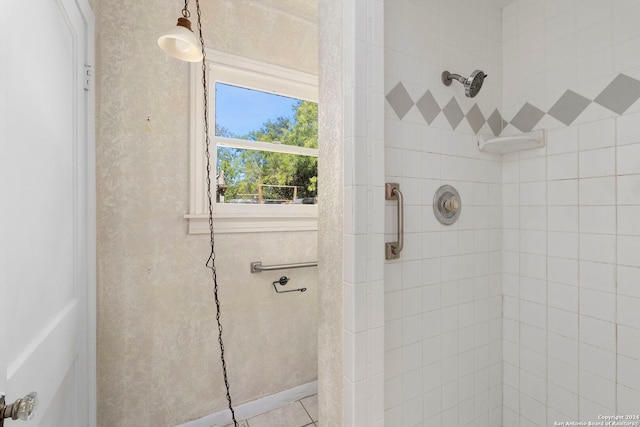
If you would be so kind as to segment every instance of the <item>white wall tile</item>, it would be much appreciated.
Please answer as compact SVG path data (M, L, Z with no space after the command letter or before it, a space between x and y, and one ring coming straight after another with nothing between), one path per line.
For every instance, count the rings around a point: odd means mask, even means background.
M541 378L531 374L521 369L520 372L520 385L521 389L525 395L530 397L540 402L546 402L547 393L546 384L545 378Z
M520 182L546 181L546 157L538 157L522 160L520 166Z
M388 351L398 348L402 347L402 318L397 320L389 321L385 323L385 350Z
M640 144L631 144L627 145L622 145L617 148L617 175L636 174L640 174L640 162L637 160L640 159Z
M609 292L616 292L616 265L609 263L586 261L580 261L580 286L584 288L599 290Z
M568 364L552 358L549 358L547 362L548 364L548 381L551 383L577 394L579 391L579 370L575 363L575 360Z
M622 296L620 295L617 297L618 323L622 325L640 329L640 318L637 314L640 309L640 298L635 298L627 296Z
M623 42L630 39L640 36L637 25L634 25L634 19L640 12L636 4L634 7L628 8L614 8L614 18L613 16L614 29L613 34L615 43Z
M578 232L579 228L579 209L575 206L550 206L547 208L548 222L548 231L571 232Z
M567 153L565 154L553 155L548 157L548 164L547 179L551 180L570 179L575 179L578 175L578 155L575 153Z
M640 205L640 175L626 175L617 177L617 200L619 205Z
M581 315L579 320L580 324L580 342L606 349L610 349L615 348L616 332L616 328L615 323L605 321Z
M558 309L549 307L547 310L548 316L547 329L551 332L564 337L574 339L578 339L578 316L576 313L572 313L562 309Z
M616 381L616 353L608 349L604 349L587 344L580 344L580 349L579 366L580 370L588 372L611 381Z
M623 266L619 265L617 267L617 290L618 294L640 298L640 282L638 278L640 274L640 269L636 267Z
M632 414L637 411L637 402L640 401L640 391L633 389L620 385L617 386L618 409L619 413L628 414Z
M405 419L409 426L418 422L422 419L422 404L423 406L422 396L418 396L404 402L402 412L403 410L403 423Z
M550 282L548 284L548 303L550 307L555 307L555 308L568 310L574 312L578 312L578 288L574 286L558 283Z
M582 260L611 263L615 262L616 254L616 239L614 235L590 234L586 234L582 233L580 236L580 256Z
M579 404L580 417L583 417L588 420L597 420L598 416L604 413L614 413L615 411L613 407L606 406L604 401L599 401L597 402L588 398L581 394ZM611 387L607 387L605 391L608 393ZM597 382L590 382L589 384L590 386ZM598 393L593 393L591 394L595 395ZM599 377L594 377L597 379Z
M627 357L622 355L618 355L617 364L617 380L619 384L640 392L640 360Z
M520 207L520 224L521 228L525 229L538 230L545 230L547 223L547 208L543 207ZM571 229L567 230L560 229L559 231L572 231ZM577 208L575 213L577 216Z
M581 151L579 154L579 174L580 178L597 177L615 175L615 148L604 148L595 150Z
M580 314L586 316L592 317L611 322L616 322L616 299L615 294L587 289L580 289Z
M588 178L579 180L579 196L580 204L584 206L589 205L614 205L616 201L616 182L615 177L601 177L599 178Z
M520 249L522 252L534 254L545 255L547 251L547 235L545 231L539 230L522 230L520 233Z
M523 300L540 304L547 304L547 294L546 279L538 279L522 276L520 279L520 298Z
M413 316L422 313L422 288L410 288L402 291L402 312L403 316Z
M420 315L415 315L417 316L405 317L402 320L402 341L404 346L414 343L418 342L422 340L422 320Z
M563 258L547 257L547 278L551 281L564 284L578 286L578 279L579 265L577 260Z
M546 279L546 274L547 260L544 255L521 253L520 258L520 275L527 277L541 279Z
M637 329L621 325L618 326L617 349L618 353L633 359L640 360L640 329Z
M617 241L617 262L621 265L640 267L640 236L633 236L619 235Z
M578 179L569 179L567 180L563 180L547 181L547 201L548 205L578 205ZM613 194L615 198L615 179L611 177ZM581 180L580 183L587 180ZM614 197L613 200L615 202Z
M611 5L604 6L603 8L601 3L596 0L582 0L576 11L576 24L578 30L586 28L596 23L603 21L610 20L612 16L612 9Z
M544 353L544 347L533 350L526 347L521 347L520 352L520 369L540 378L546 378L547 367L546 356Z
M640 143L640 114L633 114L631 115L623 115L616 118L616 123L617 131L616 140L618 145L623 145L627 144Z
M547 387L548 403L549 407L557 411L557 415L553 415L550 419L549 415L547 419L554 420L561 420L565 417L576 420L579 419L578 413L579 403L578 395L564 388L557 386L552 383L548 383Z
M403 399L405 403L417 397L422 395L422 370L418 369L419 370L404 373L402 380L403 384ZM419 403L420 407L422 403L420 398ZM404 413L405 418L408 413ZM414 409L418 409L415 406ZM421 413L421 410L417 411Z
M520 401L520 405L521 421L520 425L524 427L524 422L531 421L528 425L532 427L542 425L546 422L546 411L545 405L536 400L529 397L525 395L521 395Z
M546 314L546 307L543 305L525 301L520 301L520 321L528 325L540 328L545 328L547 323Z
M548 255L554 257L578 259L579 253L579 233L561 232L555 232L551 231L547 233L548 249Z
M576 30L576 16L575 9L573 8L551 16L548 15L545 23L545 41L548 43L555 41L575 32ZM552 13L549 7L545 7L545 13Z
M422 318L423 326L423 338L429 338L440 335L442 331L442 310L434 310L422 314Z
M580 206L580 218L579 222L580 228L580 232L585 233L608 234L615 234L616 230L616 206Z
M637 220L640 218L640 206L617 206L617 230L619 234L636 236L640 235L640 221Z
M585 371L580 371L580 395L594 402L598 402L607 408L615 408L615 382L592 374Z
M614 146L616 141L615 138L615 120L612 118L608 119L582 124L578 127L579 131L579 147L581 151L594 149Z

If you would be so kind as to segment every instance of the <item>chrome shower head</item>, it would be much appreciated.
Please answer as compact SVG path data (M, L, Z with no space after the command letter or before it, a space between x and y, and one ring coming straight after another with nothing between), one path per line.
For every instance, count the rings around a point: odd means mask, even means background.
M469 78L464 77L458 74L454 74L447 71L442 72L442 81L446 86L450 86L453 79L457 80L464 85L465 89L465 96L472 98L476 96L480 90L483 84L484 80L487 76L483 71L479 70L475 70Z

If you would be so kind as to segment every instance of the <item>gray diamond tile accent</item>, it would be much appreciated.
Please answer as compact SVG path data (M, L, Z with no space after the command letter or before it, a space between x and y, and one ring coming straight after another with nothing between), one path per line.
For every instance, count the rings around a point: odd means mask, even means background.
M477 104L474 105L469 111L466 116L467 119L471 127L476 135L482 127L487 122Z
M487 120L487 122L492 131L495 136L499 136L503 129L506 124L498 110L499 109L495 109L494 111Z
M599 104L619 114L623 114L630 106L640 98L640 81L637 80L623 74L619 74L598 96L594 101Z
M455 98L453 97L442 110L446 118L452 127L454 130L464 118L464 114Z
M409 110L413 107L414 103L406 89L400 81L386 96L386 98L397 115L401 119L406 115Z
M442 111L440 107L430 91L428 90L416 103L416 105L421 114L427 122L429 124L431 124L438 114Z
M514 126L522 132L530 132L535 126L542 118L546 114L536 107L526 102L525 104L518 112L511 121L510 124Z
M583 96L576 93L568 89L551 108L548 112L548 114L568 126L585 110L592 101Z

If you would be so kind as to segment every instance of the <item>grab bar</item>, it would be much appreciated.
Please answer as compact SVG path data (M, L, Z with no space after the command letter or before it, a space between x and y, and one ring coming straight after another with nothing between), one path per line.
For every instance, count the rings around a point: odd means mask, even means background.
M318 265L317 261L313 262L294 263L290 264L270 265L262 265L262 261L250 262L250 269L251 273L258 273L264 271L270 271L284 269L302 268L309 267L314 267Z
M398 183L385 183L385 200L398 200L397 207L397 242L389 242L385 244L386 252L386 260L398 259L403 248L404 223L403 216L403 196Z

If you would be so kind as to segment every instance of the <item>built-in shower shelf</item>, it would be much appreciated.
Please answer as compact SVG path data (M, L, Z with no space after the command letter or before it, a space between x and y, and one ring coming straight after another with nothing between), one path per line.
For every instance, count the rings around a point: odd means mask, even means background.
M535 132L513 136L498 137L486 139L482 136L478 136L478 150L493 153L503 154L532 149L544 147L545 143L545 136L544 131L540 130Z

